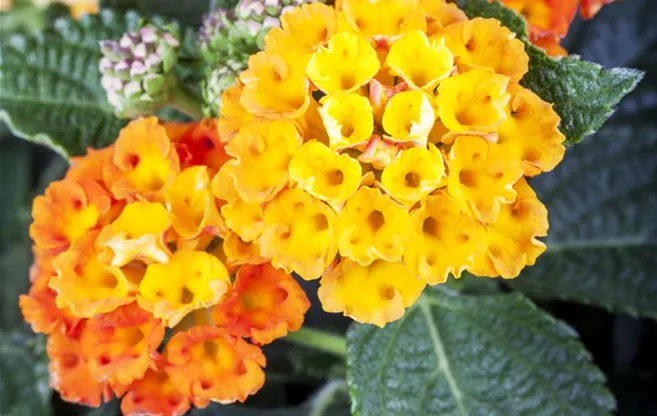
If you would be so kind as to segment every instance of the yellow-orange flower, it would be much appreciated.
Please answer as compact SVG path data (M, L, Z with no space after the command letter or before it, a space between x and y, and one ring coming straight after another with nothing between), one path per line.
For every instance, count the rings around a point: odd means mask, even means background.
M225 238L221 248L225 257L226 265L230 271L231 267L248 264L256 265L268 262L266 258L261 255L261 249L257 240L246 242L238 235L236 233L230 232Z
M513 82L519 82L523 75L528 72L528 59L523 42L515 38L515 34L505 27L496 19L475 18L471 20L464 21L447 26L443 31L447 47L451 50L455 57L459 69L464 72L474 68L490 68L499 74L508 76Z
M426 22L424 14L416 1L412 0L345 0L341 2L343 14L342 18L350 30L357 31L362 37L369 37L378 35L391 36L418 29L426 30Z
M485 69L476 69L466 73L446 79L439 85L437 102L439 116L442 122L451 132L464 133L474 132L479 133L486 133L494 131L506 120L505 108L511 97L507 91L509 80L506 76L494 74Z
M140 295L138 299L140 306L150 312L157 318L162 319L166 326L173 327L187 314L196 309L208 307L216 304L230 286L230 280L225 266L215 257L207 253L199 251L187 251L183 250L175 252L167 264L153 264L148 267L139 287Z
M196 406L204 407L211 401L227 404L237 401L244 402L248 396L255 393L264 383L265 377L262 367L266 366L266 359L259 348L229 334L225 330L210 326L196 326L188 331L178 333L171 338L165 349L165 355L168 362L166 370L175 388L189 397Z
M79 241L68 250L58 255L53 261L53 265L58 274L49 281L49 287L57 292L56 304L58 308L69 308L75 316L88 318L97 314L109 312L120 306L131 302L133 298L129 296L129 285L128 281L120 269L102 264L98 258L98 254L93 247L93 240L96 235L92 234Z
M156 200L161 198L161 191L174 180L180 169L178 156L170 140L164 127L160 126L156 117L142 118L133 121L121 131L115 145L114 153L110 163L105 166L104 177L116 199L143 199Z
M224 230L224 224L211 189L212 174L206 166L193 166L182 171L174 181L165 194L165 200L171 216L171 222L176 233L183 239L197 238L203 233L218 235Z
M114 222L106 226L100 233L96 241L96 245L99 251L103 262L114 267L122 267L134 260L140 260L148 263L153 262L167 263L171 253L166 242L166 234L171 226L171 220L166 209L162 204L155 202L138 201L128 204Z
M241 100L243 89L243 85L239 80L236 84L223 92L222 97L221 115L217 122L217 131L222 141L227 142L238 133L239 129L255 119L254 114L249 111L242 105Z
M426 197L437 188L443 184L445 169L442 155L435 146L429 144L429 149L417 147L402 151L399 157L384 169L381 178L381 184L384 190L393 198L410 208L417 202Z
M507 119L500 127L498 133L499 137L497 142L507 154L513 154L514 158L522 161L525 176L534 176L543 172L552 170L563 158L565 151L563 144L565 137L558 129L560 118L550 105L528 89L519 86L514 89L507 111Z
M513 202L517 196L513 186L523 175L523 170L520 163L495 143L490 143L478 136L458 136L455 141L448 156L450 169L447 180L447 186L449 193L467 209L471 209L475 218L488 223L495 222L500 211L502 205Z
M256 115L274 118L283 116L291 118L296 118L303 114L308 107L310 100L309 83L305 78L305 64L308 59L290 51L279 52L263 51L251 56L249 60L249 68L241 74L240 79L244 85L240 100L241 105L246 109Z
M443 29L451 24L467 20L467 15L454 4L448 3L444 0L419 0L419 4L426 14L427 26L426 34L430 37L443 31Z
M267 344L278 338L285 336L288 332L298 330L303 322L305 312L309 309L310 305L305 293L293 277L282 271L274 268L269 263L253 266L244 266L239 269L233 286L219 305L213 309L213 318L214 322L235 336L250 337L254 343Z
M449 75L454 65L454 59L452 53L445 45L443 38L429 40L423 31L417 30L405 34L398 40L393 43L387 56L386 63L393 71L395 75L401 76L411 88L430 91L443 79Z
M288 183L289 177L288 168L289 162L302 144L302 138L294 125L288 121L281 120L267 121L262 120L253 122L241 128L239 132L226 147L226 152L234 158L223 166L220 170L233 179L235 189L242 200L248 203L262 203L268 201Z
M547 246L536 238L547 236L548 225L547 212L545 207L537 198L535 193L523 178L514 187L517 197L512 204L503 205L496 222L486 226L486 249L477 256L473 270L476 275L493 277L498 275L504 278L515 278L526 265L534 265L537 257L545 251Z
M327 266L331 263L337 252L336 241L336 214L330 207L323 202L316 199L301 189L290 189L283 192L265 207L264 216L265 229L260 238L260 242L262 254L271 259L273 265L284 269L289 273L295 272L307 280L319 278Z
M236 190L233 177L228 169L221 169L215 176L212 181L212 189L215 196L222 202L221 209L221 213L228 228L237 234L245 241L249 242L258 238L264 229L263 216L263 208L258 204L250 204L241 200Z
M484 249L484 228L480 223L461 210L452 198L443 192L436 195L431 196L421 202L421 207L412 214L412 226L406 251L404 255L404 262L408 269L431 285L444 283L451 272L458 279L464 270L472 270L475 255Z
M399 204L375 188L361 187L347 202L339 218L338 229L338 245L341 256L346 256L360 264L366 266L378 259L394 262L401 260L410 223L408 212Z
M387 323L403 316L405 309L414 303L420 295L426 283L419 279L401 263L394 263L378 260L368 266L363 266L345 257L338 266L322 277L321 286L318 293L324 309L330 312L340 312L362 323L369 323L382 327Z
M306 71L310 79L316 86L327 94L352 92L364 85L378 73L380 65L376 51L366 40L356 35L346 32L339 32L330 38L327 47L320 47L318 51L313 54L308 63Z
M88 320L81 338L81 344L84 355L88 361L90 371L96 380L109 380L111 384L127 385L136 380L142 378L150 365L152 355L157 353L157 349L164 336L164 326L149 313L141 309L136 302L121 307L109 313L96 316Z
M338 150L363 144L369 140L373 132L373 120L372 107L366 98L358 94L329 94L322 101L322 106L319 110L329 139L329 144L332 149Z
M316 50L318 46L325 44L337 30L337 17L334 8L321 3L313 3L309 4L303 4L299 7L290 9L281 15L281 27L273 27L266 39L265 50L270 51L281 51L289 49L295 49L302 53L306 53L310 54Z
M39 196L34 199L32 212L33 222L30 227L30 235L37 245L44 249L59 252L67 249L88 231L98 228L103 225L103 217L110 211L111 203L110 195L95 181L85 180L64 179L50 185L43 196Z
M298 187L305 190L310 194L337 207L341 206L357 189L361 181L362 173L360 164L354 159L346 155L339 155L324 145L315 141L305 143L289 164L289 172L292 180L296 183Z
M434 110L428 95L420 91L405 91L399 93L392 97L386 106L382 120L382 126L388 134L387 139L398 142L409 142L417 146L426 146L429 134L433 127L436 117Z

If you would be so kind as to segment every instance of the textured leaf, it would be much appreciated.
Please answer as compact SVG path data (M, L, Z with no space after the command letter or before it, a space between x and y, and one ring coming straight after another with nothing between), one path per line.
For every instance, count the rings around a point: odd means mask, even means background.
M136 29L141 17L133 12L123 14L104 9L99 15L83 17L79 22L68 18L58 20L52 28L34 35L16 34L3 36L0 42L0 118L8 123L14 134L26 139L47 144L65 157L84 153L87 147L103 147L115 141L119 129L127 122L115 117L112 107L107 103L105 93L100 83L99 61L102 56L98 44L99 40L118 38L126 31ZM194 32L188 29L184 34L181 59L195 54ZM183 76L187 79L194 75L187 71Z
M48 400L50 393L48 386L48 378L47 359L45 355L45 338L32 335L28 338L22 334L0 331L0 355L2 362L0 369L0 414L11 416L23 416L46 415L50 413L48 409Z
M597 131L612 114L614 109L625 95L634 89L644 73L636 70L622 68L604 69L599 65L584 61L575 56L558 59L549 57L541 50L530 44L527 38L526 25L521 23L522 18L497 2L491 3L486 0L456 0L457 5L461 6L469 17L485 16L498 19L518 36L526 45L526 50L530 58L530 70L521 81L522 85L532 90L546 101L555 104L555 110L561 117L560 129L566 137L566 144L574 144L580 142L584 137Z
M613 126L601 130L595 139L569 150L563 162L552 173L538 177L531 183L549 210L550 228L546 241L548 249L538 260L536 266L526 269L520 277L510 282L515 288L533 296L549 299L556 298L588 303L619 311L657 318L657 180L657 126Z
M352 412L359 416L418 415L484 415L488 416L597 415L609 414L614 406L613 396L603 387L604 375L590 362L590 357L571 328L537 308L521 294L478 296L459 295L445 288L427 289L415 306L406 312L403 318L380 329L367 325L353 324L348 333L348 382L353 403Z

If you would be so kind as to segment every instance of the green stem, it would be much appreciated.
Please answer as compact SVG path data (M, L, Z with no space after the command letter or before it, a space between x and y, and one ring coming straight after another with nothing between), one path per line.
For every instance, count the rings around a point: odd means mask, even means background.
M295 332L291 332L283 339L292 343L309 347L325 352L333 354L342 357L346 357L347 351L346 339L342 336L321 330L307 327L303 327Z
M171 99L170 105L177 110L182 112L197 121L203 119L203 115L202 102L199 97L198 97L190 91L181 83L179 83L178 87L174 89Z

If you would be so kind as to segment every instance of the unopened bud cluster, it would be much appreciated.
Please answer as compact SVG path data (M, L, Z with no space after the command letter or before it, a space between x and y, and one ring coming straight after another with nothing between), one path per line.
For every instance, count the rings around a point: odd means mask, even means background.
M99 67L102 74L102 84L106 91L108 100L115 109L119 117L133 118L145 114L153 113L166 104L176 81L171 72L179 57L180 42L177 36L170 32L161 30L150 25L144 27L137 31L124 34L119 40L103 40L100 44L103 55Z

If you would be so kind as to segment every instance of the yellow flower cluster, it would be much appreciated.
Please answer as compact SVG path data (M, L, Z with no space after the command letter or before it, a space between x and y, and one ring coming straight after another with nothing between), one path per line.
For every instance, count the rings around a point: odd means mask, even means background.
M251 57L236 86L224 93L224 108L217 126L230 158L211 182L214 195L224 202L221 210L226 226L247 244L253 257L308 279L321 278L319 296L326 311L343 313L358 321L382 326L402 316L426 286L444 283L450 274L459 278L464 270L479 276L513 278L543 252L546 246L536 238L547 235L547 211L524 179L553 169L564 156L563 135L558 131L559 118L550 105L518 83L529 68L523 43L495 19L469 19L455 5L438 0L341 0L334 6L315 3L292 9L282 16L282 27L273 29L265 39L265 50Z

